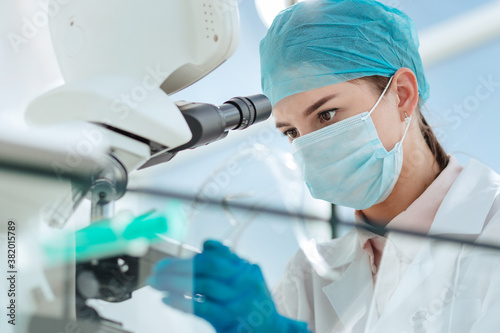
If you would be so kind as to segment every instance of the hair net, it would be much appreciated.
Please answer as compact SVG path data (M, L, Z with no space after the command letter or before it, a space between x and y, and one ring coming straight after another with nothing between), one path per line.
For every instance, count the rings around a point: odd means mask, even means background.
M280 100L293 94L363 77L376 75L390 77L399 69L403 67L411 69L417 77L420 97L425 101L429 96L429 86L424 75L421 59L418 51L419 43L416 28L413 21L405 14L394 8L388 7L376 1L364 0L310 0L296 4L281 12L275 19L265 38L260 43L262 86L263 92L270 98L273 105Z

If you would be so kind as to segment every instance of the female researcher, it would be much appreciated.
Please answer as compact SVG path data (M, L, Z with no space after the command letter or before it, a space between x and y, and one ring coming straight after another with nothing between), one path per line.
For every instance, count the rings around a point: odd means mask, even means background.
M497 242L500 236L499 197L500 177L488 168L473 160L463 167L452 157L447 156L420 112L420 106L428 97L429 91L418 52L418 38L413 22L400 11L370 0L315 0L300 3L280 13L261 44L262 83L264 92L271 99L277 128L290 139L296 161L302 169L308 187L313 197L356 209L356 222L442 235L448 234L470 240ZM318 275L304 253L300 252L290 260L284 277L275 290L274 299L270 296L259 268L241 259L217 242L210 241L205 244L203 253L190 260L167 260L159 263L150 282L153 287L170 292L164 300L169 305L194 313L210 322L218 332L305 332L310 329L316 332L490 332L500 312L499 261L497 254L457 244L420 242L391 233L380 235L360 228L318 247L334 273L327 277ZM186 290L199 295L192 300L185 299ZM194 282L186 277L194 275Z

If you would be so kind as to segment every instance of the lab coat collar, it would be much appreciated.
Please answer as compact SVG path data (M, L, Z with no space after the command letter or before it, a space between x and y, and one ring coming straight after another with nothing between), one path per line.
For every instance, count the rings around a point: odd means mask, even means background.
M481 233L486 218L496 197L500 183L500 176L476 160L470 160L459 175L444 199L437 213L429 233L434 234L451 234L476 235ZM349 264L339 279L323 288L324 292L338 316L347 332L355 323L360 324L359 320L366 312L371 303L373 296L373 282L367 255L359 245L360 239L370 235L360 235L354 229L348 237L344 237L343 242L336 243L336 245L351 249L347 256L339 256L331 262L333 268L338 268L344 265ZM420 266L420 272L407 272L414 276L418 276L418 279L411 281L401 281L408 284L406 290L413 290L421 280L426 278L432 270L433 261L427 261L424 266ZM406 292L394 297L388 305L388 309L385 313L392 312L395 308L409 294ZM353 289L358 293L352 302L337 296L346 293L352 295Z
M500 177L488 167L475 160L470 160L461 172L445 197L437 213L430 230L429 234L447 234L460 235L464 237L471 236L477 237L482 231L487 216L490 211L500 186ZM430 275L435 263L430 251L432 242L424 243L422 250L411 265L378 321L380 325L392 313L398 309L399 304L403 303L421 282ZM440 251L441 255L449 255L445 262L456 262L456 257L460 253L453 251ZM420 245L413 248L420 249ZM374 323L373 319L369 322Z
M357 246L358 240L350 244L356 244L355 257L348 266L339 279L322 288L343 326L342 331L348 332L355 331L361 327L363 327L366 320L366 314L370 306L373 295L373 290L372 273L370 268L368 255ZM333 331L340 331L340 327L336 326Z
M481 233L486 218L491 208L497 194L500 183L500 178L494 171L476 160L471 159L466 165L455 181L439 208L430 230L428 234L436 234L477 235Z
M328 242L318 244L317 247L322 256L327 262L329 268L333 270L337 270L353 262L355 259L359 250L359 245L358 235L355 228L340 238L334 239ZM342 256L337 254L342 253Z
M359 321L366 313L370 304L373 293L372 273L370 269L368 254L359 247L359 234L355 228L344 236L327 243L320 250L325 258L328 258L329 268L342 274L340 278L322 288L323 291L340 320L342 327L335 326L334 331L352 331L353 325L358 325L363 324ZM356 294L353 301L353 292ZM332 255L335 254L342 253L342 255Z

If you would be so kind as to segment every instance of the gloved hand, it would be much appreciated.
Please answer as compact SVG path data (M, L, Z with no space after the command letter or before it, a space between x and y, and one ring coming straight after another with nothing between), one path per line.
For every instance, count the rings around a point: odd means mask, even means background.
M201 254L196 255L193 259L165 259L156 265L153 276L148 279L148 283L155 289L167 292L168 296L163 299L164 303L180 310L193 313L211 323L218 333L286 333L291 332L304 333L309 332L306 323L299 322L283 317L277 312L259 266L250 263L240 258L219 242L213 241L207 241ZM194 297L186 297L186 294Z

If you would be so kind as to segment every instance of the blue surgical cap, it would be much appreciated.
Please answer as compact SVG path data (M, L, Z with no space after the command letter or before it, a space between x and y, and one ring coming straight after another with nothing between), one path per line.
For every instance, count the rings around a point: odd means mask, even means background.
M424 74L422 62L418 51L419 43L416 28L413 21L404 13L394 8L386 6L376 1L364 0L309 0L296 4L281 12L275 19L266 36L260 43L262 88L273 104L290 95L367 76L379 76L390 77L399 69L405 67L411 69L416 74L421 100L426 101L429 96L429 86Z

